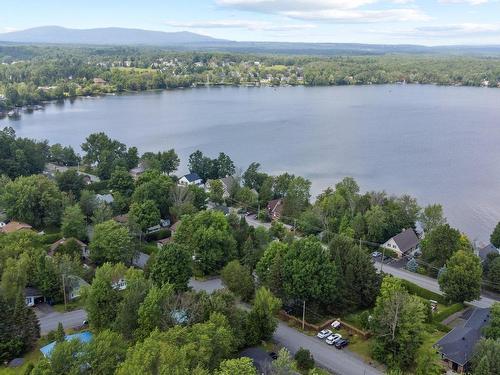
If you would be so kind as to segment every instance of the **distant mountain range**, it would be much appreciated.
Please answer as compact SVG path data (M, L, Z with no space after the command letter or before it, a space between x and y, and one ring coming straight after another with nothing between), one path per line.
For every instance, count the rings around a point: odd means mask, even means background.
M85 45L145 46L160 47L178 50L193 50L239 52L244 53L266 53L331 56L338 55L378 55L402 53L407 54L452 54L459 55L467 54L500 56L500 45L468 46L443 46L431 47L416 45L397 45L342 43L244 42L238 42L215 38L190 32L166 32L137 29L119 28L72 29L56 26L43 26L24 30L0 34L0 42L12 44L52 44Z
M72 44L101 45L140 45L161 46L191 43L196 43L215 42L219 40L217 39L189 32L167 32L143 30L139 29L117 28L73 29L65 28L57 26L44 26L40 27L0 34L0 41L18 43Z

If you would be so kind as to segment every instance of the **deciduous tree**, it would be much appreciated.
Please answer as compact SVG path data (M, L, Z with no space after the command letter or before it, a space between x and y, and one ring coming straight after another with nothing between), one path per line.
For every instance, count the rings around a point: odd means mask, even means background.
M221 272L221 276L222 280L229 290L234 293L240 297L245 301L249 301L252 297L254 292L254 281L252 276L249 270L245 267L240 264L238 260L233 260L224 267Z
M132 261L135 251L132 245L132 240L127 229L127 228L112 220L94 226L94 234L90 244L90 258L99 265L105 262L120 263L118 262L128 263Z
M191 268L192 254L187 246L176 243L169 243L162 247L158 252L156 256L149 275L156 285L160 287L164 284L172 284L175 290L180 292L187 290L189 280L192 275L192 266Z
M78 205L74 205L66 207L63 214L62 221L61 230L64 237L69 238L76 238L81 240L87 238L86 228L85 217L81 209Z
M479 258L475 255L471 253L459 250L450 259L446 264L446 269L439 278L439 284L446 297L452 301L457 302L471 301L480 298L482 275L482 270Z

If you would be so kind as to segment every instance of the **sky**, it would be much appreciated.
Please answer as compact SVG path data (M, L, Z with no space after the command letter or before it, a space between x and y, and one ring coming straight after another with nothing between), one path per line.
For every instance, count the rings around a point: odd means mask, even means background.
M118 27L137 28L164 31L189 31L224 39L247 41L358 43L440 45L463 44L475 45L484 44L500 44L500 0L142 0L87 0L83 1L51 0L0 0L0 33L47 25L55 25L74 28Z

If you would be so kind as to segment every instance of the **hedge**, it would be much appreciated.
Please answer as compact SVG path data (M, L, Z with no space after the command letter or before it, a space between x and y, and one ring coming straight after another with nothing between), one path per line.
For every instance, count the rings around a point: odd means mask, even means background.
M402 280L403 285L410 294L413 294L421 297L428 300L434 300L441 304L445 305L449 304L448 303L444 296L438 294L421 287L417 285L406 280Z
M453 314L458 312L464 309L466 307L461 303L456 303L454 304L446 307L442 309L433 315L433 320L435 323L439 323Z

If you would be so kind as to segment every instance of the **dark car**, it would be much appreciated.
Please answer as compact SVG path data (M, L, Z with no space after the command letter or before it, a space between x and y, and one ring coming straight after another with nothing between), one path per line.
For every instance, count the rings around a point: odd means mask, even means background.
M349 344L349 340L345 339L342 339L338 341L333 345L338 349L341 349L345 347Z
M278 357L277 353L273 352L270 352L269 355L273 360L276 360Z

